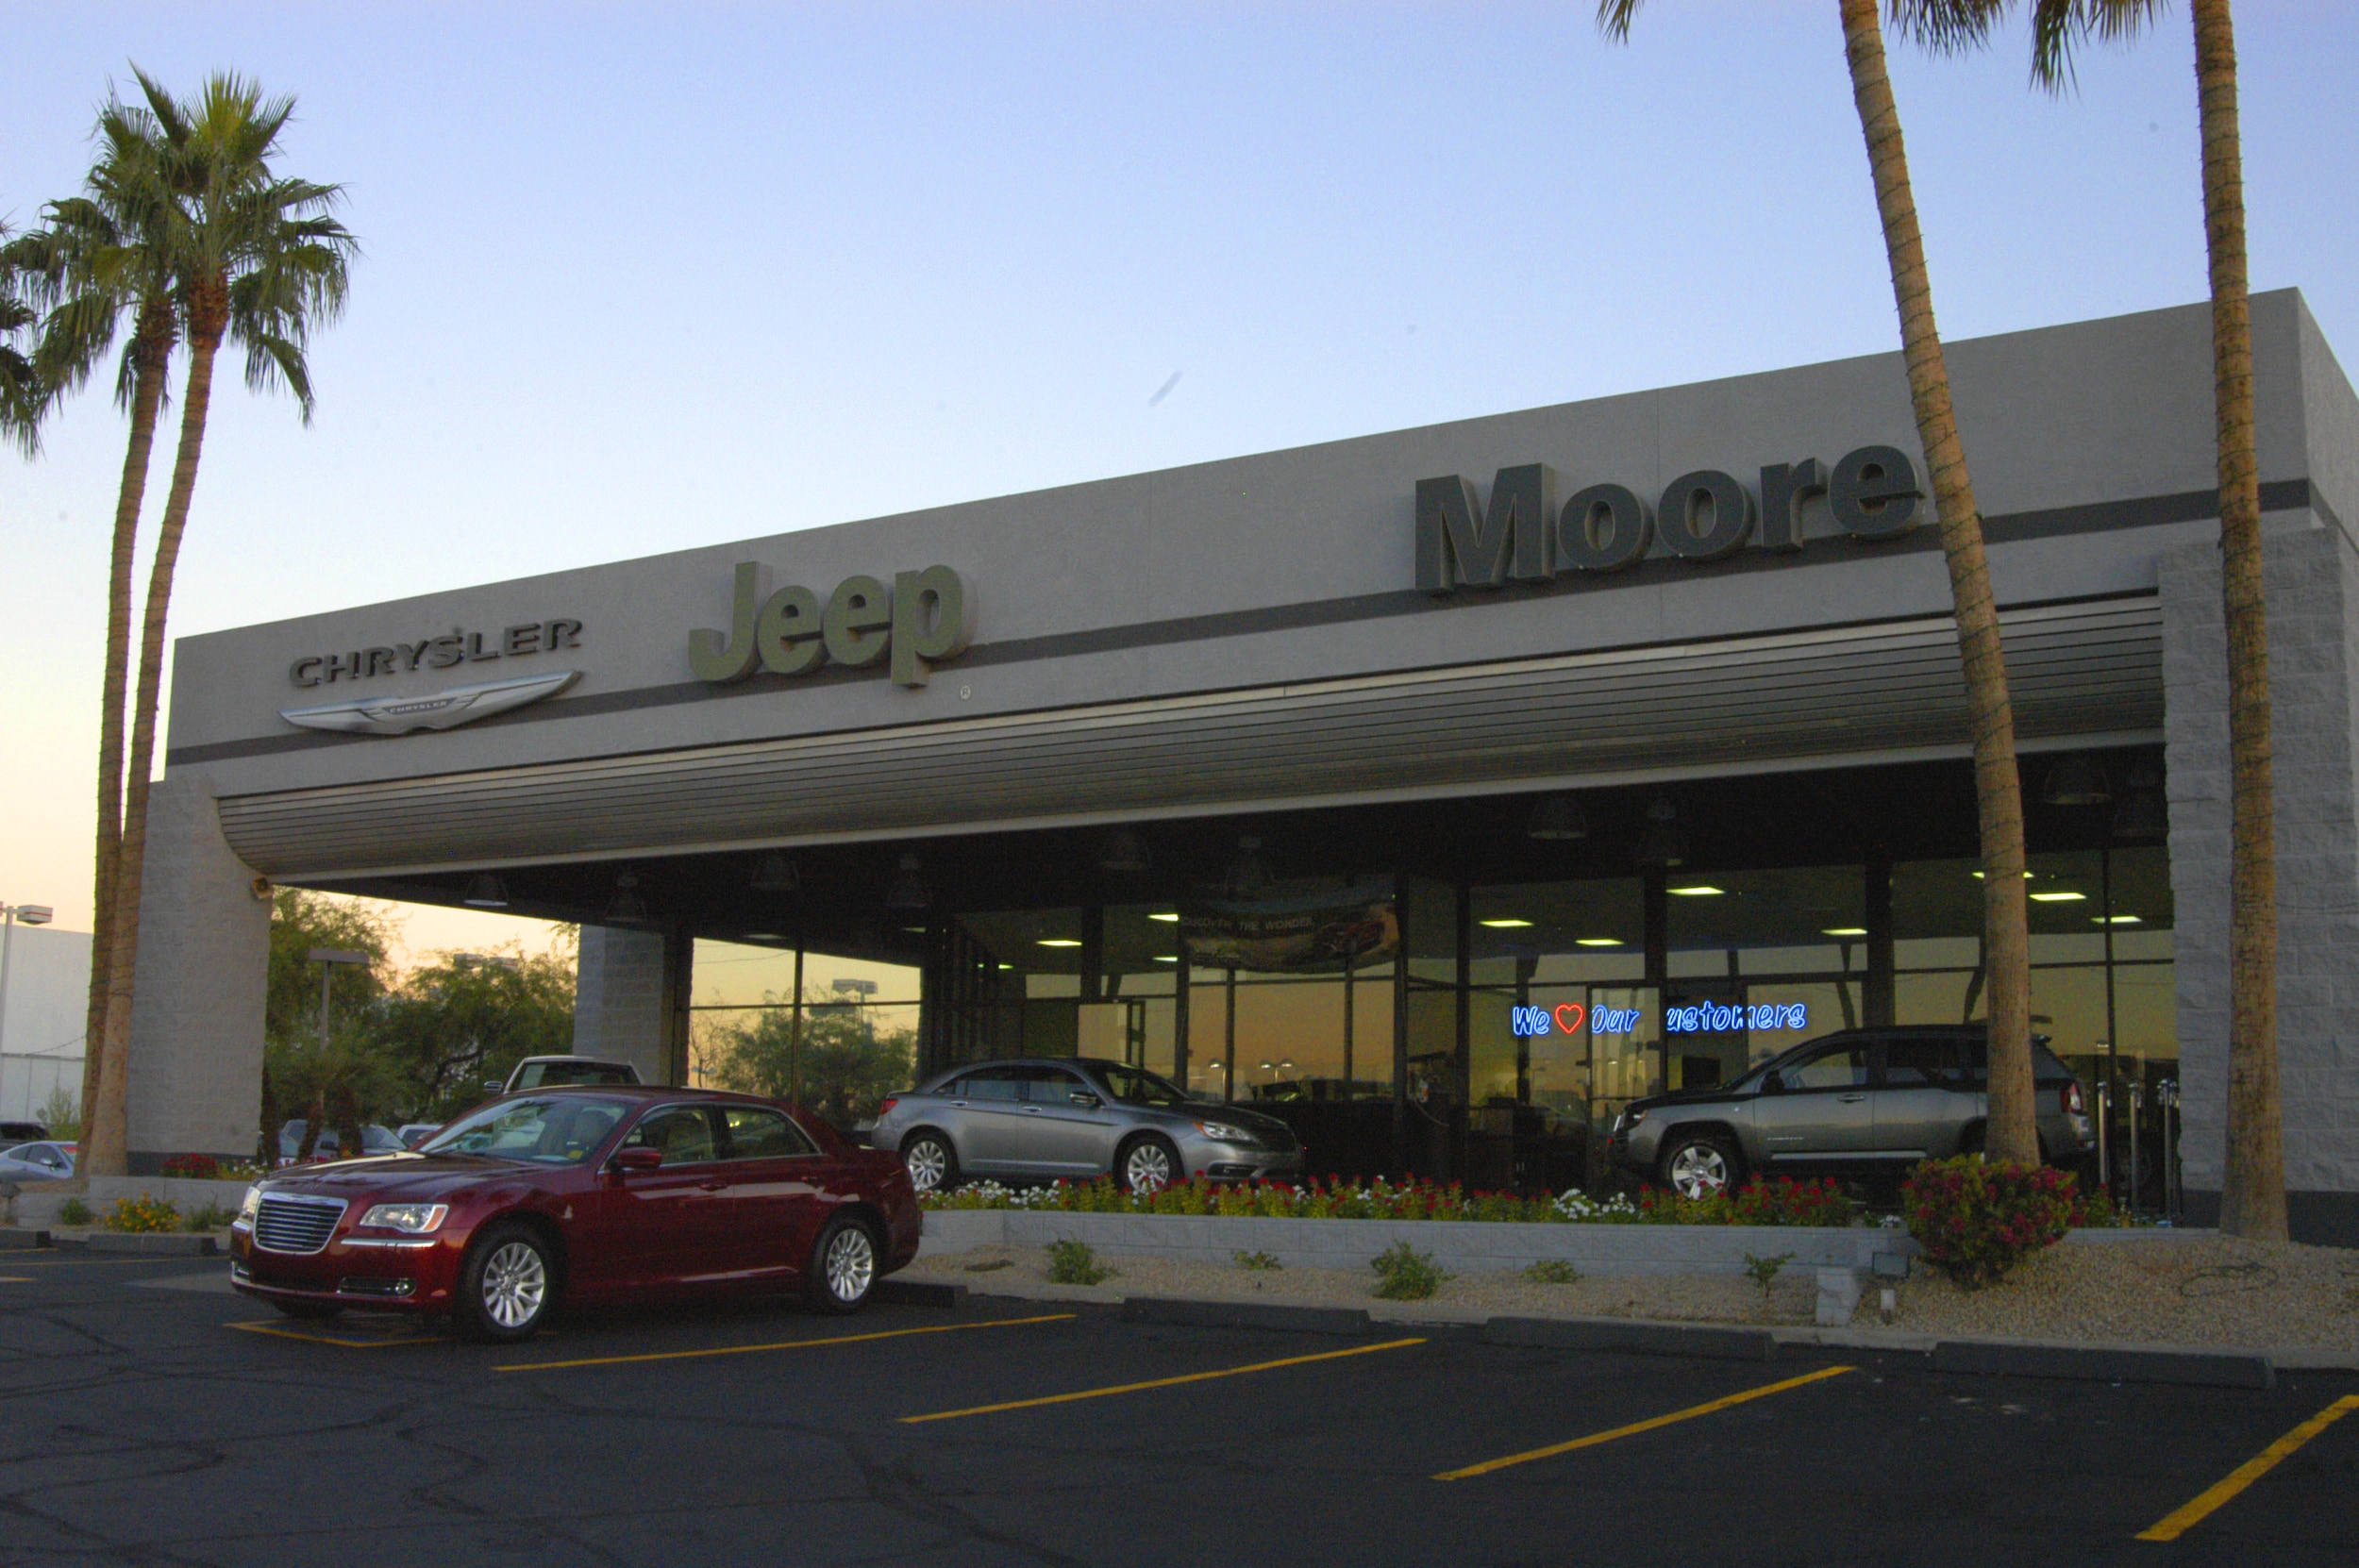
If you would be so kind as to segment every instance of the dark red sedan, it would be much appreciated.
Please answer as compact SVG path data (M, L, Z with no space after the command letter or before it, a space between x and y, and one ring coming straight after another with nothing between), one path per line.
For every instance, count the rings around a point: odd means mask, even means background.
M498 1098L452 1122L417 1150L298 1169L256 1184L232 1226L232 1284L296 1317L328 1317L348 1308L450 1314L462 1330L488 1340L520 1340L538 1328L559 1302L632 1301L716 1293L796 1290L820 1309L845 1313L862 1306L877 1280L911 1261L919 1244L921 1211L898 1157L848 1146L833 1129L779 1103L745 1095L657 1087L602 1086L535 1091Z

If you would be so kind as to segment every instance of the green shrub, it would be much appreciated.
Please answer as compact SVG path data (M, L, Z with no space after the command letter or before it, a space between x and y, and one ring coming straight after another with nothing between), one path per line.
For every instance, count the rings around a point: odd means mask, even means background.
M1374 1293L1383 1299L1423 1299L1432 1296L1442 1283L1455 1276L1439 1269L1430 1254L1416 1252L1403 1240L1370 1261L1380 1279Z
M90 1225L93 1219L93 1213L87 1205L78 1198L69 1198L60 1207L59 1218L60 1224L76 1226Z
M1235 1261L1240 1268L1249 1271L1276 1271L1281 1269L1282 1264L1276 1256L1265 1251L1237 1251L1232 1255Z
M1755 1282L1765 1301L1768 1297L1778 1276L1796 1255L1790 1251L1765 1258L1748 1253L1745 1254L1746 1272Z
M166 1232L180 1229L181 1220L176 1205L142 1193L138 1198L125 1198L117 1201L101 1223L109 1230L133 1233Z
M1116 1272L1097 1262L1090 1246L1077 1240L1063 1240L1051 1243L1048 1248L1049 1259L1048 1278L1051 1282L1071 1285L1093 1286L1113 1276Z
M235 1211L209 1202L187 1216L182 1226L192 1232L206 1231L226 1227L235 1217Z
M1985 1159L1978 1155L1919 1163L1903 1187L1903 1207L1909 1230L1923 1248L1928 1261L1968 1289L1997 1282L2028 1257L2062 1238L2083 1205L2072 1176L2050 1167Z
M1531 1282L1552 1284L1577 1284L1581 1276L1570 1262L1561 1259L1542 1259L1534 1262L1522 1271L1522 1277Z

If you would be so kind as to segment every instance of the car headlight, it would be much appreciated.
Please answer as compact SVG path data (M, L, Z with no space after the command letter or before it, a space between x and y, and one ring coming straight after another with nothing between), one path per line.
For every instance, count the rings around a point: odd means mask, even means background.
M1206 1138L1215 1142L1245 1144L1252 1144L1259 1142L1251 1131L1236 1125L1217 1122L1196 1122L1196 1126Z
M411 1234L429 1233L441 1226L448 1213L448 1206L442 1204L390 1204L373 1206L360 1220L360 1226L386 1228Z
M250 1224L254 1222L258 1214L260 1193L258 1185L249 1185L244 1194L237 1216L238 1220Z

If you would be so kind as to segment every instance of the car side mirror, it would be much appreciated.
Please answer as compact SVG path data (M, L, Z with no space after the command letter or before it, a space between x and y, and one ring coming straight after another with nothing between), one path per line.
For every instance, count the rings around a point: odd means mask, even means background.
M1068 1096L1070 1104L1084 1109L1097 1109L1104 1103L1096 1094L1085 1092L1073 1092Z
M1784 1093L1785 1087L1782 1078L1778 1073L1773 1071L1764 1076L1761 1085L1761 1093L1773 1094Z
M644 1146L632 1146L618 1150L609 1162L609 1169L619 1175L643 1174L658 1170L662 1165L663 1156L660 1149Z
M482 1089L486 1093L494 1094L500 1093L504 1086L500 1080L483 1080Z

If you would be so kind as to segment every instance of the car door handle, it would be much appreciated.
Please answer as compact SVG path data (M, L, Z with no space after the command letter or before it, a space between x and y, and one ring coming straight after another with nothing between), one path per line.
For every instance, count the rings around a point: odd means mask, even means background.
M699 1191L710 1193L724 1191L729 1185L726 1180L719 1178L711 1178L699 1183Z
M1838 1095L1839 1103L1850 1104L1864 1102L1866 1098L1865 1093L1855 1093Z
M1027 1106L1023 1108L1025 1115L1038 1115L1042 1113L1040 1106Z

